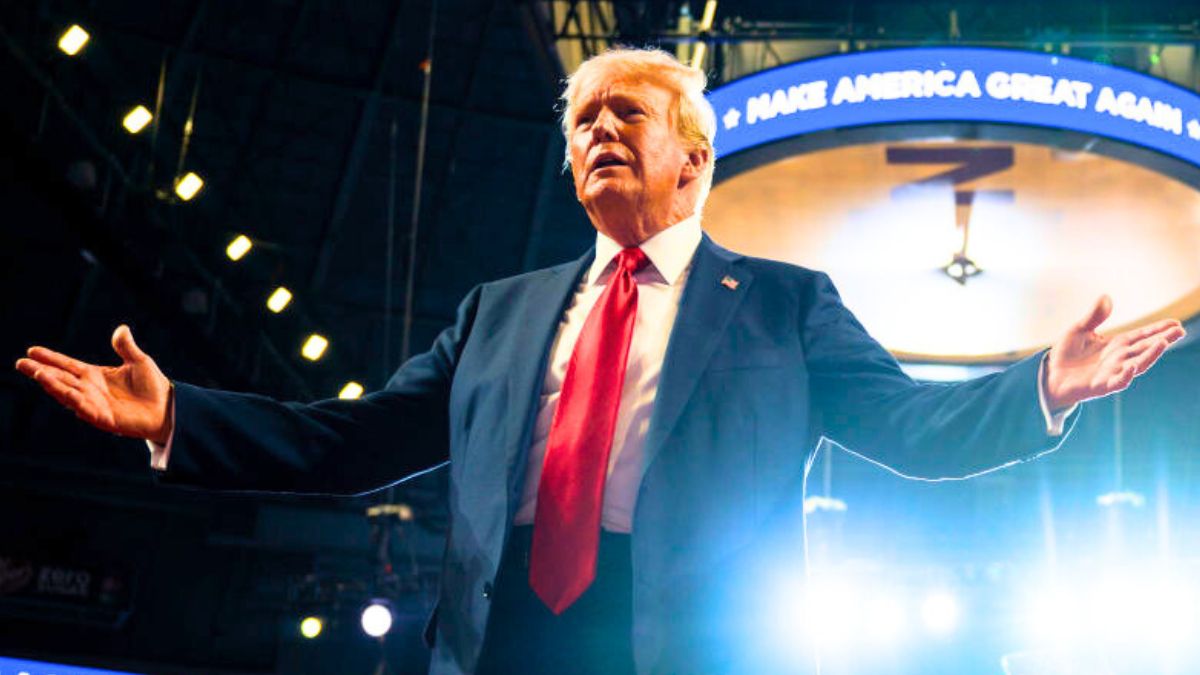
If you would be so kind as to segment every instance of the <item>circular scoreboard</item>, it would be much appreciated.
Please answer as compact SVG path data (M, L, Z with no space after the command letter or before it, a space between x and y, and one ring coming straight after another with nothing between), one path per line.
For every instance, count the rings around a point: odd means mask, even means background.
M1200 96L1139 73L1060 56L993 49L941 48L868 52L817 59L754 74L709 94L718 118L716 182L704 214L705 228L719 243L743 253L786 261L829 272L847 304L878 339L903 360L936 362L998 362L1017 358L1043 347L1087 313L1100 293L1114 297L1114 315L1106 328L1135 325L1168 315L1188 319L1200 309Z

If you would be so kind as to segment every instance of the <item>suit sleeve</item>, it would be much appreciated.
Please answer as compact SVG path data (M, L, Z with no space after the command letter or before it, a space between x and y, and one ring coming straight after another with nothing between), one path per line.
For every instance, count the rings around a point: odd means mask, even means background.
M461 304L455 324L440 333L430 350L409 360L393 375L384 390L353 400L330 399L308 404L276 401L263 396L212 390L179 383L175 385L175 429L168 466L161 476L163 481L216 489L341 494L357 494L382 487L447 461L449 444L448 397L455 369L473 323L481 292L476 287Z
M802 332L811 382L815 419L821 433L852 452L905 476L931 479L958 478L973 475L1032 458L1056 449L1065 436L1050 436L1039 399L1038 375L1042 353L1020 361L1003 371L957 384L917 383L906 375L891 355L870 336L842 302L828 275L817 273L808 296L809 306ZM1069 431L1077 417L1077 412L1067 419L1065 431Z

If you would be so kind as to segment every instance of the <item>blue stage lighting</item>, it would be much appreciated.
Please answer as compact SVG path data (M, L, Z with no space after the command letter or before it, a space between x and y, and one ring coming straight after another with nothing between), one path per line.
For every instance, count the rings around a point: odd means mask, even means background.
M951 634L957 629L960 617L960 608L957 598L947 590L938 590L930 593L926 596L921 608L921 615L927 630L935 636L945 636Z
M867 613L864 620L865 637L875 644L886 645L896 645L905 637L905 630L908 623L903 602L897 595L884 591L875 593L872 597L867 599L865 606Z

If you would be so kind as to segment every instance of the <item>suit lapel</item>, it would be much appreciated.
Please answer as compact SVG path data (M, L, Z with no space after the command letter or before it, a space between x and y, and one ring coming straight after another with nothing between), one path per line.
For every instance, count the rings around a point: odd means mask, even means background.
M705 234L695 255L664 359L660 380L645 446L645 468L649 467L660 451L683 410L728 324L753 280L753 275L747 270L736 267L735 262L742 257L718 246Z
M552 269L550 277L530 285L524 312L513 308L512 319L521 323L516 332L519 341L512 353L508 382L508 392L512 407L507 419L507 462L510 516L516 507L518 485L525 473L527 456L551 348L564 312L580 280L587 270L594 256L593 248L576 261Z

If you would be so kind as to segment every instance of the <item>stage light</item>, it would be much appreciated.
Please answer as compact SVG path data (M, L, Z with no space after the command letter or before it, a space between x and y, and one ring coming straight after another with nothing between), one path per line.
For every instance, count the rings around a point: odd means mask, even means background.
M1102 577L1093 589L1088 612L1094 623L1094 631L1105 640L1129 646L1176 645L1186 644L1196 629L1195 589L1181 578L1147 564L1144 568L1112 571Z
M958 603L953 595L945 591L935 591L928 595L922 605L921 612L927 630L934 635L941 636L948 635L954 631L957 626L960 613Z
M880 593L866 601L866 605L868 613L865 618L868 638L877 643L888 644L896 644L903 637L906 620L903 605L898 598L886 593Z
M193 172L189 172L176 180L175 191L179 198L185 201L191 200L202 188L204 184L203 179Z
M857 614L861 606L861 600L853 585L842 579L831 577L815 578L808 589L804 605L804 615L805 631L823 649L838 649L846 646L852 639L856 632Z
M1037 590L1027 602L1026 637L1036 642L1049 642L1056 645L1068 645L1073 643L1079 636L1086 622L1076 598L1061 589L1049 587Z
M302 636L309 639L314 639L320 635L324 626L323 622L319 617L309 616L303 619L300 623L300 631Z
M122 122L123 127L131 134L136 134L140 132L149 124L153 117L149 110L144 105L137 105L127 113Z
M763 630L757 637L761 642L753 648L770 654L772 659L777 659L789 665L807 663L815 640L808 630L810 620L804 576L794 570L780 569L770 580L758 586L757 599L761 613L767 618Z
M386 602L379 600L374 600L362 611L360 623L364 632L371 637L382 637L388 633L393 623L392 611Z
M717 0L706 0L699 25L699 30L703 32L711 30L715 17L715 13L717 6Z
M301 352L304 357L311 361L317 361L322 357L328 345L328 340L323 336L314 333L308 337L303 346Z
M847 505L843 500L831 497L819 496L812 496L804 498L803 509L805 515L820 511L837 512L843 512L847 510Z
M58 42L58 47L61 51L70 56L75 56L80 52L90 39L88 32L78 25L72 25L62 34Z
M287 288L280 286L271 294L267 300L267 308L274 313L280 313L285 309L292 299L292 294Z
M1096 499L1097 506L1106 507L1113 507L1123 505L1127 505L1134 508L1140 508L1144 506L1146 501L1145 497L1139 493L1132 491L1114 491L1099 495Z
M953 280L961 285L965 285L967 280L982 273L982 271L975 262L963 254L955 254L951 262L941 268L944 273Z
M345 384L338 394L339 399L358 399L363 394L364 390L362 385L354 381L350 381Z
M1171 650L1189 645L1198 627L1196 587L1185 577L1153 561L1105 570L1095 575L1071 574L1072 583L1045 585L1027 601L1028 612L1024 627L1025 637L1034 642L1048 643L1057 649L1074 649L1087 644L1102 643L1119 652L1139 653L1148 650Z
M714 19L717 4L716 0L707 0L697 29L698 33L703 34L711 30ZM702 68L706 54L707 43L698 40L695 44L690 65L693 68Z
M1148 613L1151 618L1150 622L1151 639L1160 644L1179 646L1191 644L1196 634L1198 617L1197 612L1197 596L1195 587L1182 578L1163 577L1151 587L1149 594Z
M238 261L250 251L253 245L251 240L245 234L239 234L229 243L226 249L227 256L233 261Z

